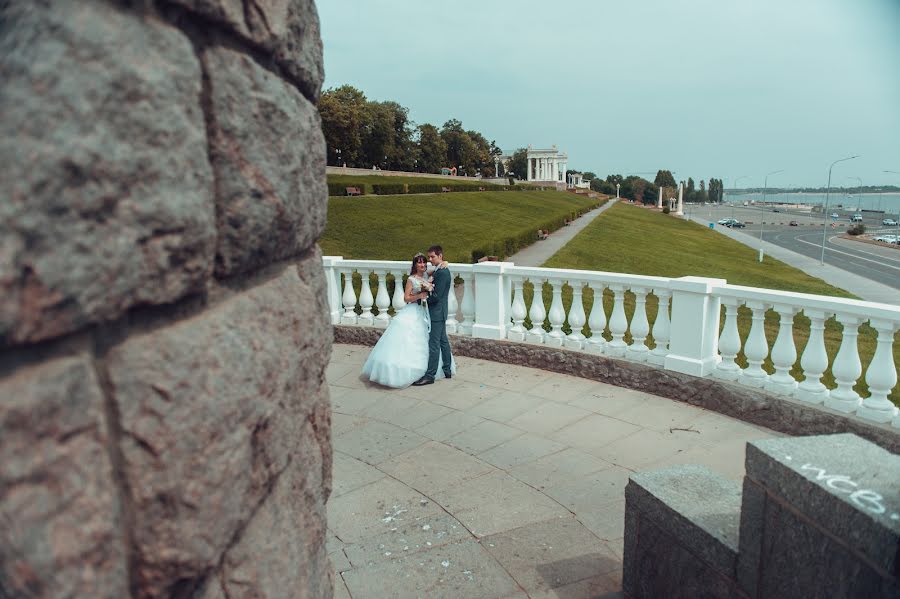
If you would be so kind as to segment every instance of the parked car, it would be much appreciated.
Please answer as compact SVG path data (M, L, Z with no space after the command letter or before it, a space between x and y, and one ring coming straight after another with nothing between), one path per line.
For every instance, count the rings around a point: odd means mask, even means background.
M900 236L894 235L881 235L874 237L874 240L886 243L895 244L900 243Z
M718 221L717 220L717 224L722 225L727 225L733 219L729 218L725 218Z
M834 212L829 216L833 219L837 219L839 218L839 214L835 212Z
M855 223L856 222L862 222L863 218L861 214L855 214L851 217L850 221Z
M773 212L777 213L782 211L781 210L777 208L775 208L774 207Z
M895 220L890 218L886 218L882 220L882 225L887 226L898 226L898 222Z
M735 220L726 225L726 226L730 228L744 228L746 227L745 223Z
M789 222L789 226L799 226L799 224L797 221L793 220Z

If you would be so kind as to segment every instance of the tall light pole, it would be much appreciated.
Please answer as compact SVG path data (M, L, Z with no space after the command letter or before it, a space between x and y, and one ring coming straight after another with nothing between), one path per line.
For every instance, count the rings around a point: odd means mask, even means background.
M856 213L861 215L860 206L860 195L859 191L862 187L862 183L861 178L854 176L849 176L846 178L858 180L859 186L856 194L857 198L857 204Z
M900 206L898 206L897 224L898 234L900 234ZM900 175L900 172L897 171L887 170L882 171L885 173L889 173L896 174ZM885 214L887 214L887 211L885 211Z
M859 157L859 155L856 155L844 158L834 161L829 168L828 181L826 189L826 193L825 204L823 210L823 231L820 264L824 266L825 245L827 230L828 205L830 190L830 183L833 166L838 163L854 159Z
M766 198L768 176L784 172L782 168L781 170L774 171L766 174L764 182L764 192L763 199L760 205L760 234L759 239L760 243L759 252L759 262L762 262L764 255L762 241L763 243L763 217L764 219L763 211Z
M737 185L740 180L747 178L749 178L749 176L740 176L734 181L733 185L736 191ZM732 200L731 205L731 219L734 220L734 203Z

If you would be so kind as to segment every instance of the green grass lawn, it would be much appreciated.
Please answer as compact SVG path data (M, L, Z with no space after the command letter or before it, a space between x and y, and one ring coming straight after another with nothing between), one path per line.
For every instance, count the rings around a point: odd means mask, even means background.
M473 262L473 254L508 256L537 240L537 229L556 230L577 213L583 213L604 201L564 192L550 191L500 192L478 191L447 194L346 197L329 197L327 228L319 241L325 255L341 255L346 258L392 260L406 260L436 243L443 246L445 256L449 261L468 263Z
M372 185L405 184L427 184L471 186L476 190L480 187L490 188L492 184L463 178L453 178L453 179L434 177L394 176L337 175L327 174L327 183L333 184L363 188L367 194L373 193Z
M695 276L723 278L732 284L851 298L855 296L768 256L759 264L755 250L695 223L675 218L655 211L619 203L603 213L568 244L545 263L546 267L607 271L670 277ZM834 387L830 364L839 349L842 326L833 319L826 322L825 336L830 366L823 380L830 387ZM864 373L874 353L876 334L870 326L864 325L860 331L858 345ZM799 314L794 320L793 331L799 357L808 340L810 320ZM765 331L771 349L777 335L779 316L771 310L766 314ZM750 309L740 308L738 321L741 338L745 340L750 330ZM658 301L652 294L648 299L648 320L654 322ZM900 364L900 331L894 342L894 364ZM632 294L626 294L626 311L630 320L634 310L634 300ZM585 289L585 310L588 315L593 302L593 292ZM900 406L900 382L888 397ZM607 291L603 300L608 314L612 311L612 295ZM868 389L863 380L854 388L864 396L868 396ZM543 289L545 304L549 307L551 296L549 285ZM571 301L571 292L567 287L564 299L567 312ZM802 380L799 358L792 372ZM763 367L770 373L775 372L768 358ZM526 287L526 303L530 306L531 290ZM742 366L746 365L746 358L741 353L737 359Z

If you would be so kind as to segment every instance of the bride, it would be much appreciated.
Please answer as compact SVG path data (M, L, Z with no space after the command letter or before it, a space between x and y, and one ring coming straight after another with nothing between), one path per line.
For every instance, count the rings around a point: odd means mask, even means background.
M362 373L372 382L395 388L405 388L424 375L427 369L428 357L428 338L431 324L427 307L420 300L427 301L429 294L433 287L431 280L427 273L427 259L423 254L418 253L413 257L411 270L404 291L405 306L397 312L369 355L363 367ZM456 372L455 360L451 364L451 374ZM439 363L438 369L439 377L443 376L443 369Z

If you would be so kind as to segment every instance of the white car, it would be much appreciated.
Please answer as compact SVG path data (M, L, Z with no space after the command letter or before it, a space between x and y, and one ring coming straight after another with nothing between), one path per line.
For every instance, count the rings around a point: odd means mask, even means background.
M850 221L855 223L856 222L862 222L863 218L861 214L855 214L851 217Z
M730 218L726 218L718 221L717 224L722 225L726 225L731 222L732 219Z
M882 220L882 225L887 226L898 226L898 222L895 220L890 218L886 218Z
M830 215L830 217L833 219L837 219L839 218L839 214L835 212Z
M880 235L874 238L873 240L887 243L894 244L900 243L900 236L894 235Z

